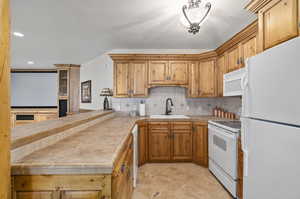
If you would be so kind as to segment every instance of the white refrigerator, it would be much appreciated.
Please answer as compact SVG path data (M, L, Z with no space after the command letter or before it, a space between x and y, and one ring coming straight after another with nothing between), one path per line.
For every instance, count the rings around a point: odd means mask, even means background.
M243 95L242 100L242 127L241 131L242 139L242 148L244 152L244 199L300 199L300 38L296 38L266 51L247 60L245 77L242 80Z

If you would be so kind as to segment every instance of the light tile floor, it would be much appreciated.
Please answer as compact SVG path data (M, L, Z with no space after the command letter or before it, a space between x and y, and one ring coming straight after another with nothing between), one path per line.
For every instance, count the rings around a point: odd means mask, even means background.
M147 164L139 168L139 176L137 188L134 191L132 199L233 199L228 193L208 170L207 168L204 168L191 163L183 163L177 164Z

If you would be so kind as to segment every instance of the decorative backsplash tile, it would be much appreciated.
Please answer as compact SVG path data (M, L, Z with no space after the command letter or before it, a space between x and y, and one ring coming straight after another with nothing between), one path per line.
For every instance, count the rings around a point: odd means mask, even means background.
M144 100L146 105L146 115L161 114L165 114L166 99L171 98L174 104L174 108L172 114L198 115L212 115L212 109L217 106L222 108L230 112L233 112L240 115L241 103L241 97L208 98L202 98L192 99L186 98L187 89L179 87L159 87L155 88L150 88L150 94L148 98L112 98L112 106L114 110L123 112L138 111L139 109L139 104L141 100Z

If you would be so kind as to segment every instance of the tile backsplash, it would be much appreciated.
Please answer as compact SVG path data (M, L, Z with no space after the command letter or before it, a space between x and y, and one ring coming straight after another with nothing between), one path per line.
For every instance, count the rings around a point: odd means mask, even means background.
M212 109L217 106L222 108L229 112L233 112L240 115L241 103L241 97L212 98L206 98L192 99L186 98L187 89L179 87L156 87L149 90L150 93L148 98L111 98L112 106L115 111L125 112L136 111L138 112L139 108L139 104L141 100L144 100L146 105L146 115L161 114L165 114L166 99L171 98L174 104L174 108L172 114L198 115L212 115Z

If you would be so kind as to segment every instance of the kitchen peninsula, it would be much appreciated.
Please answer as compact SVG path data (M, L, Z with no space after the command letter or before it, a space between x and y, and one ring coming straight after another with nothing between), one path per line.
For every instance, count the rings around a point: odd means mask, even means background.
M121 198L130 198L133 190L133 149L132 144L133 140L131 131L136 123L139 127L139 166L148 162L193 162L207 167L207 120L216 118L208 116L191 117L187 119L156 119L122 116L117 113L112 112L92 111L94 112L83 113L56 120L27 125L14 129L12 155L12 181L13 199L24 199L28 196L38 196L44 198L79 198L84 199L101 198L106 199L111 198L116 199ZM18 155L18 148L34 146L36 142L48 142L52 143L31 151L25 156ZM180 146L173 140L169 139L164 132L180 140ZM42 126L46 126L51 124L47 131L43 131ZM196 143L199 151L192 150ZM54 141L48 138L55 135ZM164 138L159 143L157 138ZM28 132L28 138L23 134ZM170 148L166 149L165 142ZM21 137L22 129L25 130ZM29 134L30 130L35 133Z

